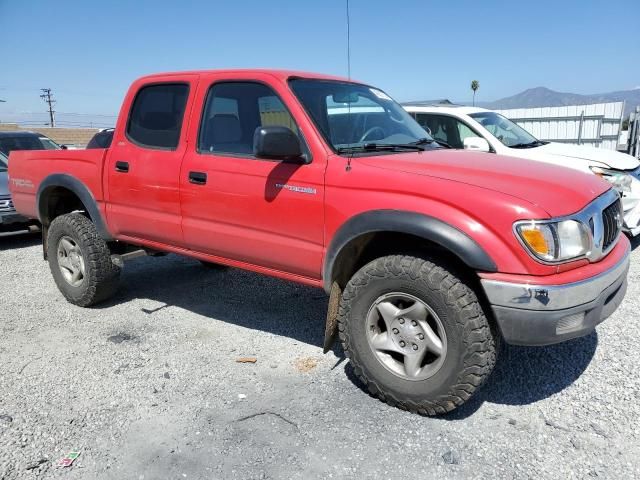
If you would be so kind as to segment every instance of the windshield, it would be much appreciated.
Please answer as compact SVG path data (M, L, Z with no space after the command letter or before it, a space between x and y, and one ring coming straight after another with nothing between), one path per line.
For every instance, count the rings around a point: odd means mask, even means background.
M60 145L59 145L49 138L43 136L38 138L41 141L43 148L47 150L51 150L60 149Z
M542 143L529 133L515 123L503 116L494 112L477 112L469 115L483 126L494 136L507 147L536 146Z
M0 154L0 172L4 172L8 170L8 158L1 153Z
M366 85L327 80L293 79L289 81L291 88L326 140L335 151L341 151L350 148L362 147L368 144L401 146L414 144L421 141L433 141L428 134L403 108L383 92Z

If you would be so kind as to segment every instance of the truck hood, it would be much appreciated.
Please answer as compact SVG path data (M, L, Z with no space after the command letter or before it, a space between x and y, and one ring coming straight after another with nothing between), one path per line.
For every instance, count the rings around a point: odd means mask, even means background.
M2 171L4 172L0 172L0 197L4 197L10 195L9 189L8 186L8 176L7 172Z
M601 166L620 170L634 170L640 166L640 162L632 156L627 154L611 150L603 149L580 145L574 145L551 142L545 145L527 150L534 159L537 154L547 155L561 158L580 159L590 161L589 163L599 163Z
M444 149L432 151L404 153L366 157L359 160L370 166L413 174L434 177L467 184L508 195L524 200L543 209L552 217L567 215L577 212L594 199L605 192L610 188L610 184L595 175L541 162L486 153Z

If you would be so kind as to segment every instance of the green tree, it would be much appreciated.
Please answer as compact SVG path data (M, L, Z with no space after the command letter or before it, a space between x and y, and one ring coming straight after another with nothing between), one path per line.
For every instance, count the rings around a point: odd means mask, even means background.
M472 80L471 84L471 88L473 92L473 104L475 107L475 100L476 92L479 88L479 81L475 80Z

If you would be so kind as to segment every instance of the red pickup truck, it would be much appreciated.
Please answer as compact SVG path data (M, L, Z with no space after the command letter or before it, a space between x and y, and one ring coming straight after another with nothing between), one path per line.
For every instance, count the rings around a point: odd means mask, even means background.
M340 78L297 72L265 70L231 70L157 74L136 80L126 95L109 149L13 152L10 159L11 192L17 211L42 222L44 251L57 286L70 303L86 307L106 299L115 292L124 259L143 253L173 252L207 262L243 268L324 289L329 295L325 347L330 348L336 331L355 371L374 396L407 410L430 415L449 412L469 399L492 371L501 340L512 344L544 345L588 334L617 308L625 294L630 248L627 238L620 235L622 218L619 195L598 177L555 166L484 153L451 150L433 140L396 102L378 88Z

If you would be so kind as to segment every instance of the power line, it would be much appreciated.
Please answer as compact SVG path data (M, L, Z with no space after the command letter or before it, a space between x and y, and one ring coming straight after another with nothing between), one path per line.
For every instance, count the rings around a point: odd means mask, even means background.
M89 113L67 112L55 111L56 115L56 118L59 118L61 116L81 116L96 117L117 118L117 115L109 114L95 114ZM20 112L11 112L12 115L31 116L39 116L47 114L42 112L18 111ZM57 120L58 124L59 120Z
M39 96L48 104L48 108L50 119L50 126L55 127L54 113L53 106L56 102L53 98L50 88L43 88L40 90L44 93Z
M69 125L110 125L114 125L114 122L96 121L72 121L56 120L56 126ZM15 121L10 121L5 123L29 124L40 125L49 125L48 121L28 120L19 120Z
M60 115L84 116L91 116L102 117L117 118L117 115L101 114L82 113L72 112L62 112L58 111L57 113Z

